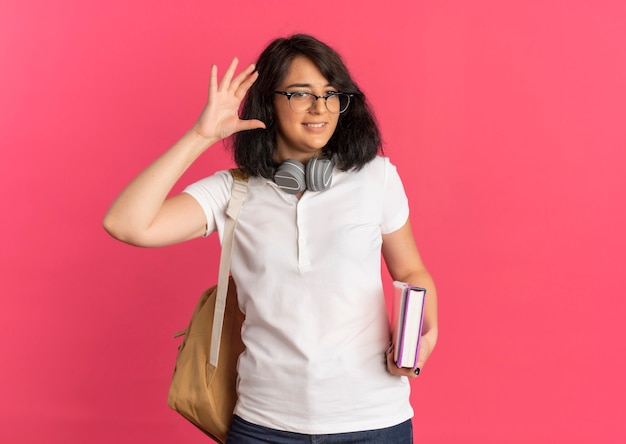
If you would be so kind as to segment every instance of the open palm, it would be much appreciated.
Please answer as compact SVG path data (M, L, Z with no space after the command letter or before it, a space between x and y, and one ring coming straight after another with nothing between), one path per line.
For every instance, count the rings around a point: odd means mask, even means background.
M194 129L200 136L215 140L224 139L237 132L252 129L265 128L265 124L257 119L245 120L240 119L238 113L240 105L248 90L259 76L254 65L250 65L235 77L233 77L239 60L234 58L218 85L217 66L213 64L211 71L208 101L197 122Z

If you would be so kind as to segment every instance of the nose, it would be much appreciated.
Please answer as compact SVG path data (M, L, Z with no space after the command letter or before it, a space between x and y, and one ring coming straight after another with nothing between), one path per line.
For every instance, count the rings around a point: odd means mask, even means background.
M326 107L325 98L322 96L314 96L314 100L311 107L310 112L313 112L318 114L322 113L326 111Z

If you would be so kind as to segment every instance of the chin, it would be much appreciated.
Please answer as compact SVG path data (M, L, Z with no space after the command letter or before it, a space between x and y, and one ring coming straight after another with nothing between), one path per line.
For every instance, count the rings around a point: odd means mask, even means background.
M318 150L322 149L327 146L328 143L330 139L328 138L322 140L318 140L308 145L309 148L312 149Z

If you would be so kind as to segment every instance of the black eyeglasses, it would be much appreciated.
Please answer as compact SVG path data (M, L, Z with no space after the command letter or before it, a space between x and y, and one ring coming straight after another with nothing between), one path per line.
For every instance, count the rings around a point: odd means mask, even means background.
M287 97L291 110L297 113L306 113L315 107L318 99L324 99L326 108L330 113L337 114L345 112L349 106L352 94L337 92L330 92L322 96L307 92L295 92L275 91L276 94L280 94Z

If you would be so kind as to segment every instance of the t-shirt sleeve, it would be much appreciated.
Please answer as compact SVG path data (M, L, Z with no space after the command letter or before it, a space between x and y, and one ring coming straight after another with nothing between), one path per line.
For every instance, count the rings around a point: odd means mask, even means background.
M232 177L229 171L219 171L213 175L200 180L186 187L183 192L188 194L195 198L201 206L205 214L206 218L207 229L204 235L205 237L217 230L221 234L225 221L227 204L230 197L232 184Z
M409 215L409 209L408 200L400 177L395 166L390 162L388 158L385 158L385 176L383 191L383 210L381 228L382 234L387 234L395 231L402 227L407 222Z

